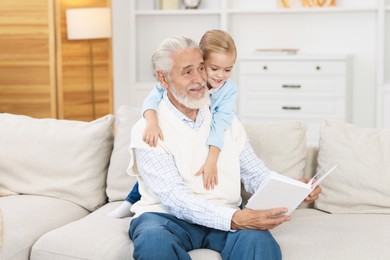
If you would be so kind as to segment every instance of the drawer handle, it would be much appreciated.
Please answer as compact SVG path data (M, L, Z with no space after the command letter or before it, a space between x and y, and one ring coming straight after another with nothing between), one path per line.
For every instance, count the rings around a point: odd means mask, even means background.
M301 85L287 84L282 85L283 88L301 88Z
M282 109L285 110L301 110L301 107L299 106L283 106Z

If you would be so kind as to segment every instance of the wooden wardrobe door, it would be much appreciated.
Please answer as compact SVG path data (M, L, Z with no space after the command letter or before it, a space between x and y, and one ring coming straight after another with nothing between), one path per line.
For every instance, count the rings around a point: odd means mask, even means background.
M55 80L55 57L53 1L47 0L1 0L0 7L0 112L29 115L35 117L57 117L56 89Z

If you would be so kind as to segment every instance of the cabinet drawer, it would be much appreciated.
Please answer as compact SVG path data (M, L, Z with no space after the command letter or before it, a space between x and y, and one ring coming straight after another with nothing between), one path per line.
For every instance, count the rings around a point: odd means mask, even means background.
M346 70L347 70L345 62L331 61L268 61L241 61L239 67L240 73L241 75L248 74L262 75L275 74L311 74L315 75L332 74L346 74Z
M263 117L267 118L278 117L291 117L304 119L305 118L345 118L345 104L343 99L332 99L328 100L320 99L288 99L290 98L280 99L264 98L258 99L251 97L243 97L240 101L239 114L244 117Z
M253 93L266 93L285 94L289 93L294 94L313 94L326 95L345 96L345 78L343 77L305 77L297 77L293 75L289 77L282 77L266 76L262 77L256 76L244 76L239 84L240 91L246 92L250 95Z

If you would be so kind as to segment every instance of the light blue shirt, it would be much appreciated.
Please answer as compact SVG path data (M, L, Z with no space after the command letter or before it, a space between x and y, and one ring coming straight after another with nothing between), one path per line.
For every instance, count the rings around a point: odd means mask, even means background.
M222 86L216 91L211 94L211 104L210 109L212 116L212 121L211 125L210 134L207 140L206 144L215 146L222 150L223 144L224 135L225 131L229 128L235 115L235 106L238 94L237 87L231 79L228 79L223 86ZM147 98L144 100L142 110L142 116L146 110L150 109L158 111L158 105L162 98L165 90L160 84L157 84L149 94Z

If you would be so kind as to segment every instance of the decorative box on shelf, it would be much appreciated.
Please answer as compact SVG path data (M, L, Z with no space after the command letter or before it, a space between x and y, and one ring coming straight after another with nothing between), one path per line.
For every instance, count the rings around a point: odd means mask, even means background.
M319 138L319 129L322 122L327 119L334 119L350 122L350 90L349 86L350 62L350 57L346 55L313 55L297 54L293 55L256 55L239 59L239 89L238 112L242 122L252 121L273 121L296 120L305 122L308 126L308 143L317 145Z

